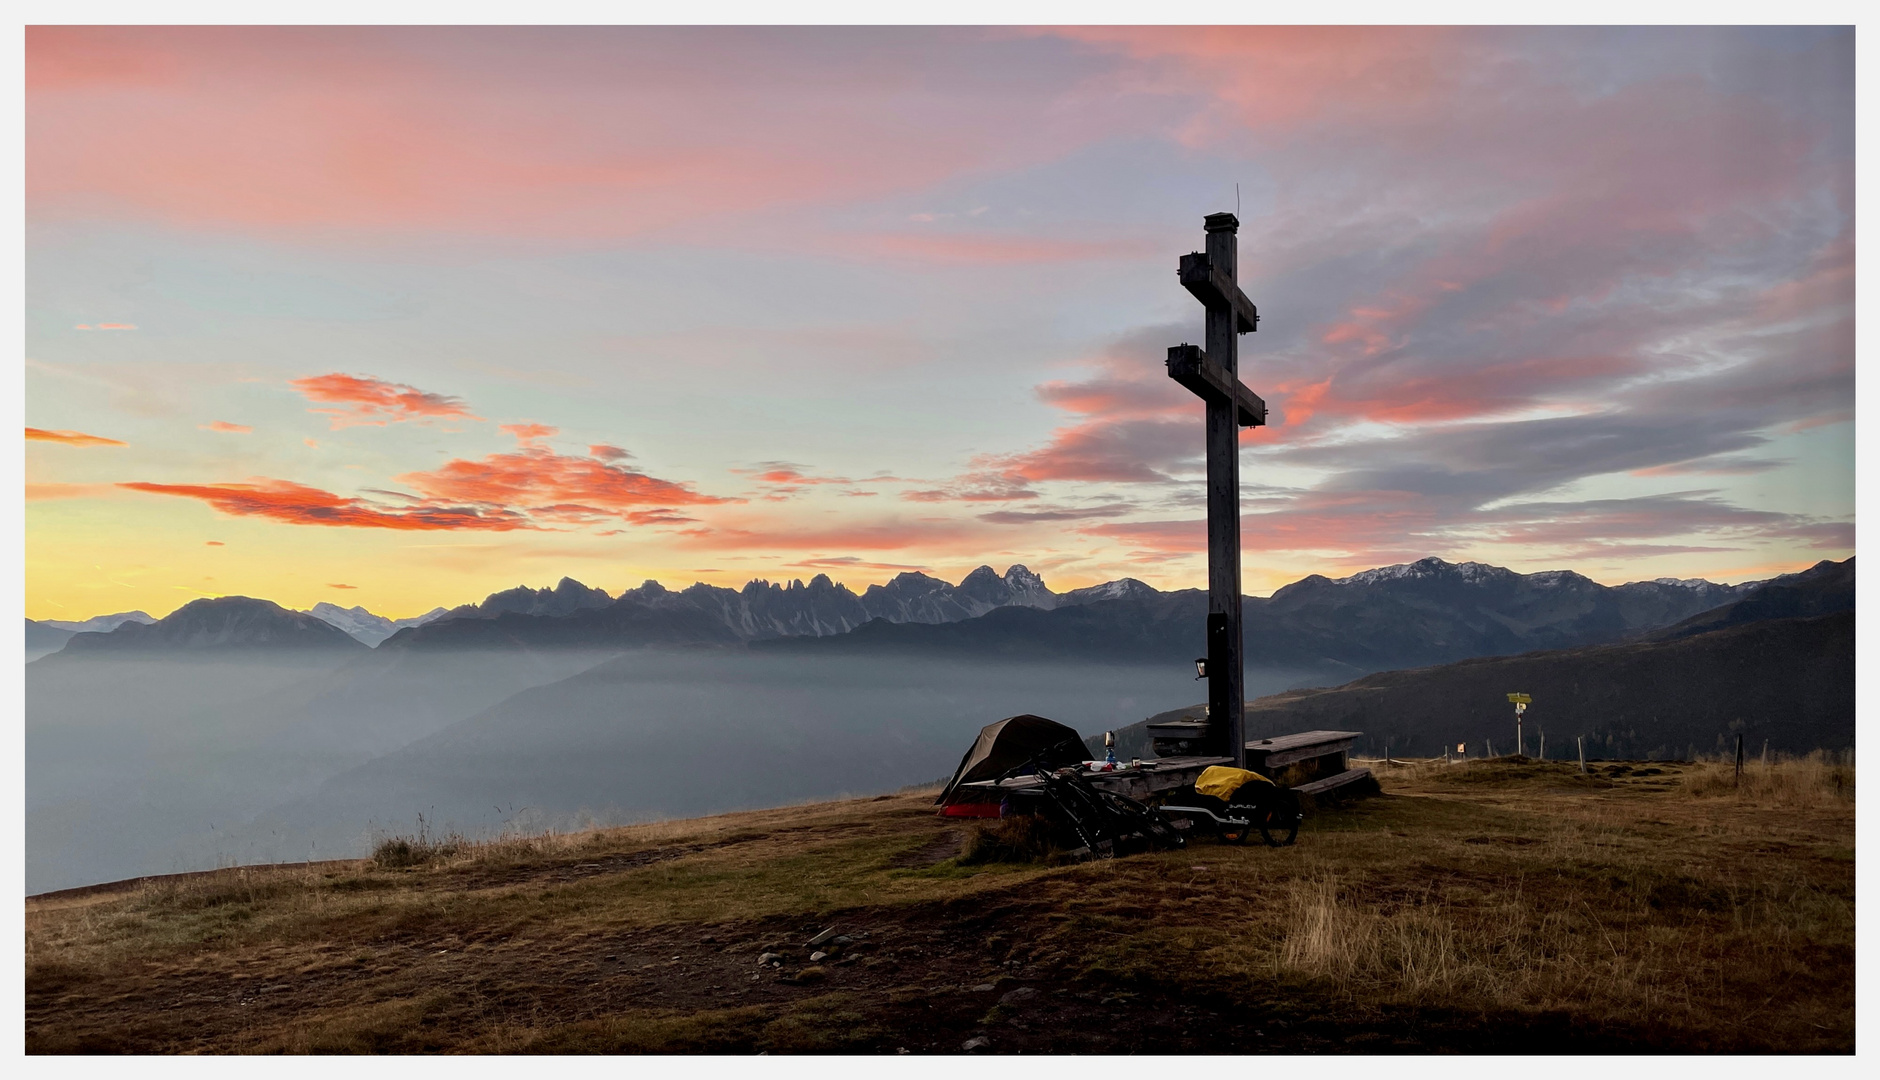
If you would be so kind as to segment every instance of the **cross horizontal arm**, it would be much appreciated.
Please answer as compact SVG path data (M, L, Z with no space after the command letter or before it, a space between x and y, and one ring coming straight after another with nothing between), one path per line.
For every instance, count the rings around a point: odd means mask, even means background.
M1236 317L1236 332L1242 334L1256 331L1259 318L1257 308L1235 284L1211 266L1206 253L1192 253L1180 257L1179 278L1182 285L1208 308L1215 310L1233 309Z
M1169 348L1166 361L1169 376L1195 394L1210 402L1233 402L1239 427L1264 426L1267 418L1267 404L1246 386L1231 378L1217 365L1210 363L1199 346L1182 345Z

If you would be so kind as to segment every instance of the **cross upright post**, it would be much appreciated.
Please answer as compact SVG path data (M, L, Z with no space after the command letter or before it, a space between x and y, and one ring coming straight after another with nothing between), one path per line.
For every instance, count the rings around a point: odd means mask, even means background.
M1266 423L1266 403L1238 381L1237 336L1257 330L1258 312L1237 285L1237 217L1227 212L1205 216L1206 250L1181 257L1179 281L1205 306L1205 350L1186 344L1168 350L1168 374L1206 402L1207 508L1209 547L1209 611L1206 630L1209 695L1208 743L1216 754L1230 757L1236 766L1245 766L1244 693L1238 444L1238 429Z

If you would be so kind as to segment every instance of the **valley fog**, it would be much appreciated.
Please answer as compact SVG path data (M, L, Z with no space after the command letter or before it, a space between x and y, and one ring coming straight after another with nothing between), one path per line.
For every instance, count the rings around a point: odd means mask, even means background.
M47 657L26 667L26 890L33 893L135 876L252 863L364 856L376 835L412 832L421 813L433 831L486 835L502 830L631 822L889 791L949 775L980 726L1017 713L1043 714L1093 736L1205 698L1188 666L779 656L730 649L624 653L516 651L361 657L336 665L330 656L291 654L207 660ZM1249 698L1316 681L1297 672L1249 669Z

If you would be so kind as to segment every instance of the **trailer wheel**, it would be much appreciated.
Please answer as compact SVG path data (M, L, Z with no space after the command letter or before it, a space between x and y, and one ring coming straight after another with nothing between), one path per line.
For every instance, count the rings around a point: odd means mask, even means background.
M1268 800L1256 819L1261 833L1267 845L1274 847L1290 846L1295 841L1302 816L1296 794L1287 789L1279 789L1275 797Z

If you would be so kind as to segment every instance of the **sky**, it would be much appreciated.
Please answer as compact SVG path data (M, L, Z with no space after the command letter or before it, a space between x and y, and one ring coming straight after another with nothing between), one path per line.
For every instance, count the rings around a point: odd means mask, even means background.
M1242 432L1243 572L1248 592L1430 556L1623 581L1669 576L1746 581L1854 553L1854 38L1851 29L889 28L40 28L26 30L26 615L61 620L139 608L159 616L199 596L258 595L298 609L326 601L402 617L568 576L615 593L651 577L673 587L829 576L858 589L912 569L955 581L976 566L1024 563L1061 590L1129 576L1162 588L1206 587L1202 404L1165 375L1166 348L1203 339L1201 307L1175 281L1178 256L1203 246L1202 216L1238 209L1240 282L1263 319L1240 343L1241 379L1270 403L1270 426Z

